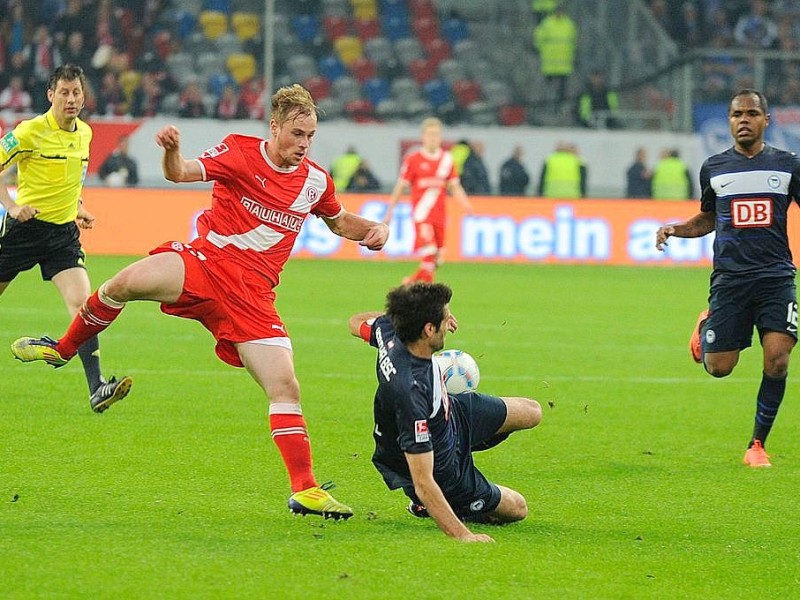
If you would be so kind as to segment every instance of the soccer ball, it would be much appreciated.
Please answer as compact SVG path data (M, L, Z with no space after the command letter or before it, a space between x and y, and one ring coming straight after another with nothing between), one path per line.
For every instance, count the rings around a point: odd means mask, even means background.
M448 394L456 394L473 391L477 389L480 379L479 367L471 355L460 350L446 350L434 355L443 377Z

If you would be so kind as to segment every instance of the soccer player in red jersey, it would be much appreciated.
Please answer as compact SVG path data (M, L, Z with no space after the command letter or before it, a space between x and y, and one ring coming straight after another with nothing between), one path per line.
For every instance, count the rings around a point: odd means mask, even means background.
M389 224L394 207L402 194L409 188L412 207L412 218L415 228L415 252L421 258L418 270L403 282L421 281L432 282L436 268L441 263L445 237L446 210L445 205L448 190L468 213L472 214L472 208L456 171L451 153L442 148L442 122L435 118L427 118L422 122L421 131L422 148L407 155L404 159L397 182L390 196L389 207L384 222Z
M389 237L388 225L367 220L344 209L337 199L330 175L307 156L317 128L317 109L308 91L298 84L279 89L272 97L269 140L233 133L195 159L185 160L180 151L180 132L173 126L166 126L156 134L156 142L164 149L163 173L172 182L214 181L211 206L198 218L198 238L189 243L169 242L151 251L149 256L123 269L103 285L88 299L64 336L57 342L48 338L20 338L11 349L21 361L43 360L56 367L66 363L85 339L107 328L130 300L160 301L164 313L200 321L216 338L216 354L229 365L246 368L268 396L271 434L286 466L291 483L290 510L300 514L316 514L337 519L352 517L352 509L331 497L327 485L319 486L313 473L310 443L300 404L300 389L294 371L291 341L275 308L275 287L305 218L311 214L323 219L333 233L379 251Z

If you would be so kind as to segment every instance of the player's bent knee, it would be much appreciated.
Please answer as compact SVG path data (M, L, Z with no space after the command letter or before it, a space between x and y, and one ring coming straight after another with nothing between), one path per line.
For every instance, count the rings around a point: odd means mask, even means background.
M503 486L498 486L501 491L501 501L494 511L492 516L500 523L507 523L520 521L526 518L528 513L528 509L526 500L519 492Z

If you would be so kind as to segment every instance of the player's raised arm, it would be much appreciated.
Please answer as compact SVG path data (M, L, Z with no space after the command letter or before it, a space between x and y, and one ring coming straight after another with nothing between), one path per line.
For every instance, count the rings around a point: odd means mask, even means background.
M203 181L203 173L198 160L185 160L180 151L180 132L175 126L170 125L161 129L156 135L156 143L165 150L162 161L162 169L166 179L175 183Z
M385 313L377 311L370 311L353 315L349 320L349 329L352 336L361 338L368 342L369 342L371 330L371 325L373 320Z
M400 198L410 186L409 182L401 176L398 179L392 191L388 200L388 207L383 222L387 224L391 221L392 214L395 207Z
M463 542L494 542L493 538L484 534L473 534L456 515L451 508L433 475L434 455L432 451L420 454L405 453L416 494L440 529L447 535Z

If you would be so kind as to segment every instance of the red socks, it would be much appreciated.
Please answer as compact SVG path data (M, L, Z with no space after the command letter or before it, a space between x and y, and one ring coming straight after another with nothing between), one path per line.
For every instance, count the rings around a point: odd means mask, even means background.
M292 493L301 491L317 485L312 469L311 449L305 422L299 405L288 403L275 403L270 405L269 412L270 427L272 438L281 455L289 475Z
M124 305L113 307L99 299L99 291L95 291L86 301L72 322L66 333L61 337L55 349L66 359L72 358L77 352L79 347L89 339L106 329L120 313Z

